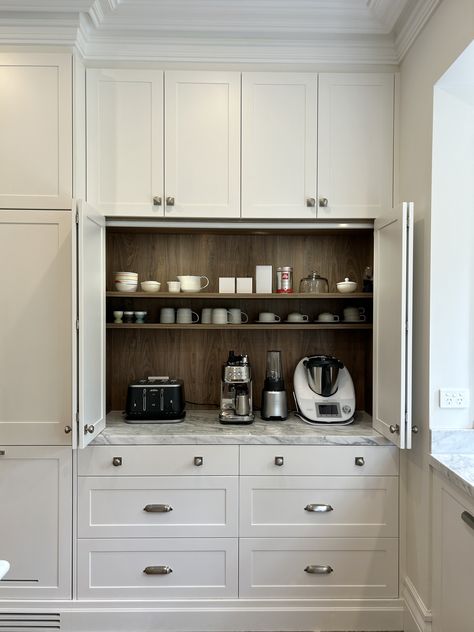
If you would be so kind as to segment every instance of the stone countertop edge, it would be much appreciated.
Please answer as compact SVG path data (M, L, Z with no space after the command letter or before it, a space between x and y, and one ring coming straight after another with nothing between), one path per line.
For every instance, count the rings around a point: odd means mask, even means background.
M474 454L462 454L456 453L454 454L431 454L430 459L431 466L447 478L452 483L466 493L470 498L474 500Z
M112 411L107 416L107 428L93 440L92 445L186 445L209 444L234 445L344 445L377 446L392 445L385 437L372 428L372 417L364 412L357 412L355 422L350 425L320 424L315 426L305 423L291 413L287 421L275 422L265 422L257 417L253 424L245 425L223 425L218 422L218 410L188 411L183 423L125 423L122 411Z

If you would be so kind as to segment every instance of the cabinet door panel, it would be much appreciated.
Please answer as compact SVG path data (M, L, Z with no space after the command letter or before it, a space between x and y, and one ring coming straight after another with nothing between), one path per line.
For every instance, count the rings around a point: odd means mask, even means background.
M133 70L89 69L87 73L87 88L88 100L87 111L88 167L88 201L106 214L134 216L163 216L163 205L154 204L154 197L163 198L163 72L153 70Z
M393 206L394 74L361 74L323 74L319 75L318 192L320 199L327 198L328 206L318 206L318 218L324 219L341 218L373 218L382 215L384 210Z
M316 207L306 205L316 198L317 137L317 78L315 74L290 73L243 73L242 80L242 216L247 218L290 219L300 218L311 219L316 218Z
M6 453L0 457L0 505L1 509L0 530L0 558L8 560L11 565L10 571L0 583L0 599L70 599L71 595L72 471L71 449L66 447L0 447Z
M71 56L66 54L15 54L0 54L0 208L67 209L71 207L72 191L72 101Z
M64 434L64 428L72 422L72 297L72 213L53 211L0 211L0 267L7 272L3 278L2 326L0 330L0 442L12 445L47 445L70 444L72 436Z
M222 72L190 72L178 71L165 73L165 129L166 199L174 197L174 204L165 204L165 215L171 217L240 217L240 73Z

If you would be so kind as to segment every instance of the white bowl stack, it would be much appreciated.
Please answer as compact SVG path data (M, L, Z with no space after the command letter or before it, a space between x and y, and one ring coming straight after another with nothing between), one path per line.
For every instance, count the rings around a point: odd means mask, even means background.
M130 272L115 272L114 275L115 286L117 291L124 292L136 292L138 285L138 273Z
M142 291L149 293L155 293L159 291L161 284L161 283L157 281L153 281L149 280L151 281L144 281L140 283Z

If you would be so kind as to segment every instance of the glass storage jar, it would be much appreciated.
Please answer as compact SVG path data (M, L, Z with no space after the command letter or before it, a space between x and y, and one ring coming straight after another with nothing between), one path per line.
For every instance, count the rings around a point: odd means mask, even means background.
M301 279L299 287L299 293L311 293L315 294L324 293L328 293L329 289L328 280L321 276L316 272L314 271L307 276Z

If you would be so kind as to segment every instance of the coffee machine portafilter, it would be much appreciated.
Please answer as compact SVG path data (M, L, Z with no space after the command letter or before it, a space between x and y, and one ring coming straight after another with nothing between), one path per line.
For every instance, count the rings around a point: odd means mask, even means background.
M222 367L221 392L221 396L219 420L222 424L249 424L253 422L255 416L252 409L252 380L251 369L247 355L235 355L234 351L230 351L227 362Z

